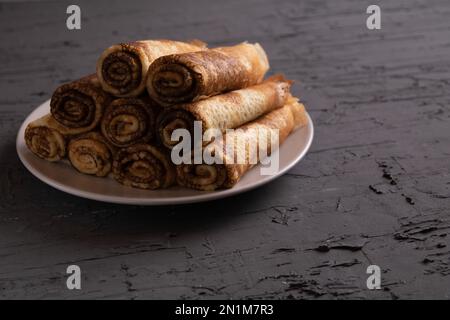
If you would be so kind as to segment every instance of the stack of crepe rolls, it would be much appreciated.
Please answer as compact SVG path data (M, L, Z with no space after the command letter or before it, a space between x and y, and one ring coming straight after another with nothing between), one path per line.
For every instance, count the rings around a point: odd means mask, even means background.
M114 45L103 52L97 62L96 73L61 86L54 91L50 104L50 113L30 123L25 130L25 140L28 147L37 156L52 162L68 160L78 172L98 177L112 177L123 185L144 189L167 188L175 184L201 190L213 190L233 187L251 167L263 160L259 154L255 156L245 144L256 144L258 149L269 144L268 156L272 151L270 147L271 138L277 135L280 145L295 128L306 123L304 106L290 95L291 82L279 75L263 79L269 68L267 55L259 44L242 43L234 46L209 49L201 41L183 42L164 40L146 40ZM178 141L171 141L175 129L186 129L193 139L196 121L202 124L202 137L208 131L220 132L218 137L202 143L201 149L220 161L213 163L187 164L173 164L171 153ZM229 149L226 142L239 139L245 143ZM241 162L232 161L237 153L245 160ZM264 137L255 132L263 130L270 133ZM239 129L234 132L227 129Z
M159 58L152 63L148 71L146 84L149 95L162 106L170 106L174 104L200 100L217 94L248 87L261 82L269 68L268 58L262 47L258 44L241 43L235 46L217 48L188 53L167 55Z
M289 135L292 132L297 128L306 125L307 121L306 111L303 104L299 103L296 98L290 98L286 104L281 108L272 111L261 117L238 128L238 130L228 132L219 139L206 146L202 153L212 155L215 157L214 163L210 164L203 163L199 164L181 164L177 166L177 180L180 185L187 187L205 191L210 191L222 188L231 188L241 179L243 175L257 163L261 161L259 148L267 148L265 153L269 155L276 150L271 149L273 140L271 136L273 134L279 138L278 142L280 146Z
M176 54L202 50L206 48L205 43L197 40L189 42L183 42L167 40L146 40L127 43L116 44L110 47L103 52L97 62L96 69L98 77L104 90L118 97L135 97L141 95L145 90L145 84L147 72L150 65L153 61L160 57L171 54Z

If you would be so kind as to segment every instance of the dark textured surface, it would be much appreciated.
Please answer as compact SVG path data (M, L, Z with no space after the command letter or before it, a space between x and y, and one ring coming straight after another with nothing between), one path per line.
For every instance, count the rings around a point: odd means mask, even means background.
M2 59L0 66L0 164L1 168L0 237L0 298L370 298L450 298L450 2L446 0L413 0L377 1L382 9L382 30L370 31L365 27L367 1L353 0L325 1L199 1L194 4L165 1L126 1L82 2L82 31L68 31L65 27L67 3L0 3L0 51ZM53 189L34 178L20 163L15 153L15 135L26 115L49 96L59 84L93 72L96 60L103 48L117 42L142 38L202 39L212 46L229 44L244 40L258 41L266 48L271 60L272 72L282 72L297 81L294 89L305 101L316 127L316 137L311 151L304 160L286 175L257 190L228 199L197 205L158 208L111 205L77 198ZM68 291L65 286L65 270L68 264L78 264L82 270L82 290ZM366 267L375 263L382 268L382 290L371 291L366 288Z

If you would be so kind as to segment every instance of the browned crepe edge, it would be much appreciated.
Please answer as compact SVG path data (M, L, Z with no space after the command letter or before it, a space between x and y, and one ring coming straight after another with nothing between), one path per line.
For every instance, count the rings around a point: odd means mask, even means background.
M153 99L163 106L169 106L174 104L200 100L220 93L247 87L261 82L269 67L267 56L262 48L259 44L254 44L242 43L235 46L218 48L200 51L181 54L176 54L164 56L157 59L152 63L148 71L146 86L149 94ZM175 68L185 67L189 74L193 84L192 89L183 95L180 92L187 89L179 89L176 95L168 96L162 96L154 86L155 79L160 71L171 66L179 66ZM251 64L250 70L246 67Z

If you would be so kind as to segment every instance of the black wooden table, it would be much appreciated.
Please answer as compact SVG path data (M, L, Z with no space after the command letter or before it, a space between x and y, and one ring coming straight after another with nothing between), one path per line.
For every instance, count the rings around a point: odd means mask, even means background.
M413 0L375 1L382 9L382 30L368 30L366 9L373 1L347 0L331 1L272 1L266 0L198 1L160 1L77 1L82 11L82 30L69 31L66 26L68 2L4 3L0 5L0 88L0 167L0 298L305 298L450 298L450 2L446 0ZM202 204L160 207L120 206L77 198L49 187L32 176L19 162L15 149L15 137L21 122L37 105L49 98L56 86L94 71L96 59L103 49L117 42L146 38L201 39L213 46L232 44L242 41L260 42L269 53L272 73L282 72L295 81L294 92L302 97L315 124L316 134L310 154L287 174L262 188L231 198ZM81 267L82 290L67 290L66 285L66 267L72 263ZM369 290L366 285L368 265L378 265L381 269L381 290Z

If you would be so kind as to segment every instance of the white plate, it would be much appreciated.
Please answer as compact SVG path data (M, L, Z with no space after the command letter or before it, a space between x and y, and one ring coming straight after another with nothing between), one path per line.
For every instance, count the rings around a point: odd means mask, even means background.
M24 140L24 132L28 123L48 113L50 108L48 100L33 111L26 119L19 130L16 142L16 146L19 158L27 169L40 180L57 189L77 196L100 201L116 203L140 205L157 205L191 203L212 200L226 197L244 192L265 184L285 173L303 158L310 146L313 139L313 123L308 115L308 126L296 130L280 147L279 170L276 175L266 176L260 175L260 166L256 166L245 175L237 185L230 189L208 192L194 190L178 187L159 190L142 190L124 186L116 182L111 178L100 178L79 173L66 162L52 163L39 158L29 151Z

